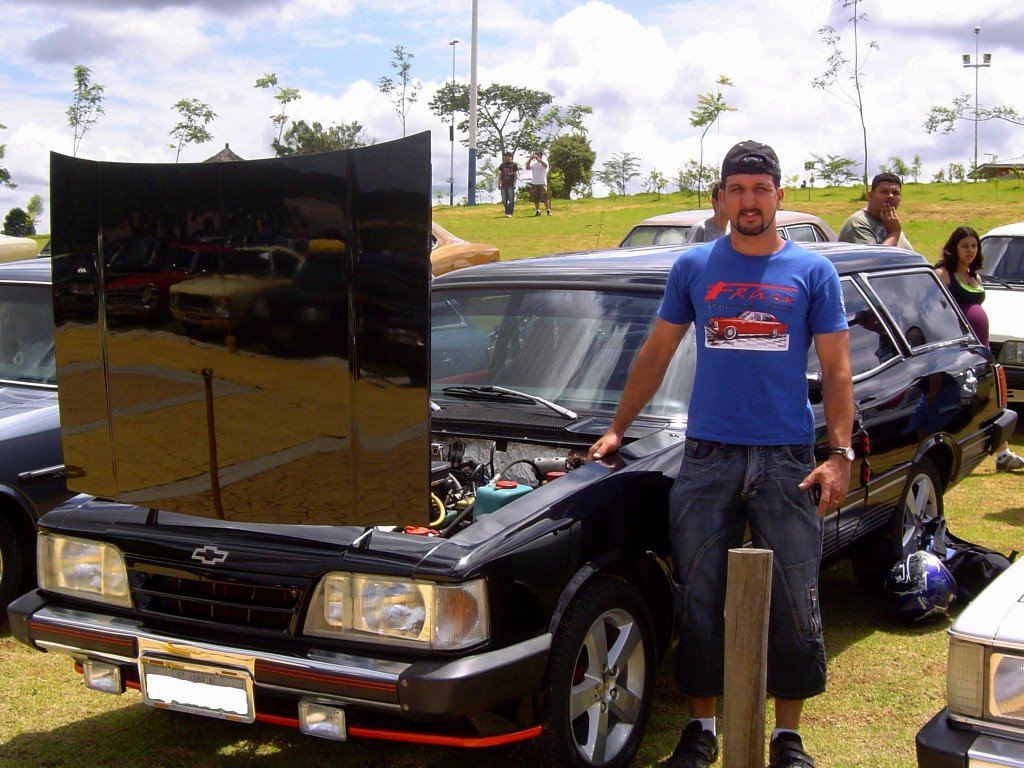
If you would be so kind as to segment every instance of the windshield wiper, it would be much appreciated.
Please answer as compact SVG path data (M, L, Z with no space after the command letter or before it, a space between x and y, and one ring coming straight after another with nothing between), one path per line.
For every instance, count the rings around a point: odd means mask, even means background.
M1004 287L1013 289L1014 286L1011 282L995 276L988 274L981 274L982 282L992 281Z
M446 387L441 391L448 396L476 399L496 400L543 405L562 416L571 420L575 420L579 418L577 413L544 398L527 393L498 386L489 385L485 386L454 386Z

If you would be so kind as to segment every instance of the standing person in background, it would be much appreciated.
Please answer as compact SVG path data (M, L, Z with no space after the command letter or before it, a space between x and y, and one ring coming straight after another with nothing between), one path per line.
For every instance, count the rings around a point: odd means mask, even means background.
M543 151L537 150L526 162L525 168L532 171L531 192L531 200L535 206L535 216L540 216L539 206L541 202L545 203L547 215L551 216L551 208L547 185L548 164L543 158Z
M898 175L884 171L873 178L866 208L851 215L843 224L838 235L838 241L863 244L876 244L896 246L909 250L913 250L909 241L902 232L902 225L897 213L902 197L902 181Z
M513 160L512 152L503 152L503 161L498 168L498 183L505 216L511 218L514 212L516 189L518 179L519 167Z
M687 242L694 243L709 242L727 234L729 230L729 224L728 215L720 199L721 182L716 180L711 189L711 204L714 212L713 216L706 219L703 223L695 225L690 231Z
M943 248L940 260L936 266L936 272L946 286L982 344L989 346L989 323L987 314L981 305L985 298L985 291L979 273L984 261L978 233L970 226L960 226L953 231ZM1024 459L1010 450L1008 443L1004 443L996 455L996 468L1000 471L1024 470Z

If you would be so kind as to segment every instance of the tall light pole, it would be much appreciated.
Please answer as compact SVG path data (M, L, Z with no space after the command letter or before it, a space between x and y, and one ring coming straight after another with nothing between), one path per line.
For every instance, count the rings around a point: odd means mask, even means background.
M974 117L974 165L973 172L976 173L978 166L978 132L979 112L978 89L978 70L983 67L991 67L991 53L984 53L983 59L979 52L980 50L980 26L975 26L974 31L976 38L976 50L974 64L972 62L970 53L962 55L963 63L963 68L973 68L975 71L975 94Z
M449 178L450 190L449 202L450 206L454 206L454 146L455 142L454 129L454 114L455 84L455 46L461 41L454 39L448 43L452 48L452 107L450 117L451 121L450 128L451 158L450 156L450 174Z

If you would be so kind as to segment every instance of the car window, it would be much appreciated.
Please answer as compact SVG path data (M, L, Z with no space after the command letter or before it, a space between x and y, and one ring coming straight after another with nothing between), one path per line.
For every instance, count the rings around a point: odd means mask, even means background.
M630 247L650 245L664 245L686 243L691 226L677 225L679 226L639 226L634 228L623 243L621 247Z
M883 321L851 279L843 278L841 282L849 332L849 339L851 372L854 377L879 367L899 354L897 346ZM820 365L813 344L809 351L808 372L820 373Z
M797 242L820 242L826 240L817 229L808 223L804 225L790 225L783 228L785 231L785 237L790 240Z
M880 275L869 278L869 284L890 314L897 328L912 349L953 339L959 339L970 335L970 331L955 309L951 299L932 270L925 272Z
M998 236L982 238L982 249L985 265L982 272L1006 281L1024 281L1024 237Z
M30 285L0 284L0 379L30 384L56 384L51 293L48 286Z
M650 332L661 300L659 294L573 289L524 289L500 292L479 291L435 292L432 315L432 387L434 398L441 396L444 387L454 384L497 385L544 397L571 408L613 412L618 404L635 355ZM695 345L691 329L680 346L661 387L642 413L670 417L684 415L691 390L695 359ZM465 361L479 361L484 348L486 365L473 371ZM453 318L458 317L467 327L453 328ZM439 301L448 305L440 312Z

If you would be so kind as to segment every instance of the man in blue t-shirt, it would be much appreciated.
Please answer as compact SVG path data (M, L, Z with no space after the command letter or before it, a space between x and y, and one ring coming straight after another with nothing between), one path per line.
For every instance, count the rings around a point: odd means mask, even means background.
M618 450L627 428L660 385L675 350L692 323L697 336L697 362L682 465L670 496L670 525L678 632L677 684L688 700L691 717L668 764L672 768L705 768L718 757L715 705L724 685L724 609L728 549L741 546L748 526L754 545L774 551L766 689L775 699L776 724L770 747L770 768L810 768L815 762L804 750L798 730L804 700L825 690L826 675L817 581L822 542L822 516L843 502L851 479L853 402L847 325L838 275L830 261L778 236L774 219L783 199L780 164L771 146L747 140L731 147L722 164L720 199L729 217L730 235L683 252L673 265L652 334L638 353L611 427L589 450L595 460ZM812 340L820 361L830 456L815 468L813 450L814 426L805 377L807 351Z

